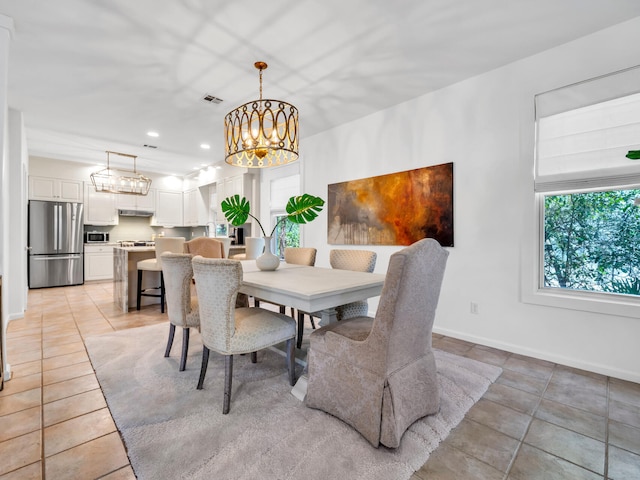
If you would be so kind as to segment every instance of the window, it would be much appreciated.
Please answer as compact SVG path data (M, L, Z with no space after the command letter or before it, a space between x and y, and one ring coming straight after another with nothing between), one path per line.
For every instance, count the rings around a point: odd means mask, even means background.
M614 190L556 195L544 195L544 260L543 287L640 296L640 207L634 203L640 202L640 189L628 190Z
M534 302L594 311L605 311L593 303L631 305L636 316L640 305L640 161L626 158L627 151L640 149L640 94L637 90L640 79L640 67L630 69L542 94L535 97L536 119L535 192L538 214L534 295L548 296L554 300Z
M272 225L276 225L279 220L286 216L286 206L290 197L300 195L300 176L298 174L288 176L275 179L270 182L270 210L272 221ZM274 239L274 254L284 259L284 247L296 247L300 246L300 226L287 220L277 224L277 227L273 235Z

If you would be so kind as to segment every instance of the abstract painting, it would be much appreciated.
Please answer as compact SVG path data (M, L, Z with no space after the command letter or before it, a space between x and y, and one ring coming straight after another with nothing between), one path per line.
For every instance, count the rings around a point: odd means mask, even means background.
M423 238L434 238L443 246L453 246L453 163L439 165L362 179L328 185L328 244L363 245L409 245Z

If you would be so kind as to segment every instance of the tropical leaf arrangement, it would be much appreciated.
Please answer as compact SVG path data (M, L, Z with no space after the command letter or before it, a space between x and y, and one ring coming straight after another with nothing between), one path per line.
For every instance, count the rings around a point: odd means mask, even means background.
M307 194L301 194L303 195L291 197L288 201L286 207L287 216L283 216L275 225L269 236L273 236L276 229L279 224L287 219L294 223L301 224L305 224L314 220L322 210L325 203L324 199ZM234 226L240 226L247 222L249 217L253 218L258 224L264 236L267 236L265 231L259 219L250 213L250 204L247 199L236 194L226 198L221 202L221 207L226 219Z

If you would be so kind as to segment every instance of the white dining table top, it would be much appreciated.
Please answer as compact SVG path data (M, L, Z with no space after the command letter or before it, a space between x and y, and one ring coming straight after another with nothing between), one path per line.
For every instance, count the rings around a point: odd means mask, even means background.
M289 306L308 312L314 312L377 296L381 293L385 275L372 273L288 264L283 262L276 271L260 271L255 265L255 260L247 260L241 262L243 266L243 284L240 288L240 292L260 298L264 300Z

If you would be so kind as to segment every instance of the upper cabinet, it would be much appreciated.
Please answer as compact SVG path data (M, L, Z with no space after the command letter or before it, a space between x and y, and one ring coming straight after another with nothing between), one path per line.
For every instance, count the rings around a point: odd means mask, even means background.
M150 189L148 194L143 196L143 195L115 194L116 208L118 209L126 209L146 211L150 211L155 212L156 208L156 193L155 189Z
M100 192L96 192L91 183L85 182L84 225L117 225L119 219L115 201L116 194Z
M208 220L208 212L209 190L208 185L204 187L198 187L188 190L183 193L184 208L183 217L183 226L203 226L207 224Z
M43 177L29 176L29 199L36 200L74 202L83 202L83 189L82 182L78 180L63 179Z
M178 227L183 226L183 193L179 191L170 191L157 189L156 192L156 197L155 214L152 218L151 225L155 226Z
M222 201L226 198L237 194L241 197L246 197L250 201L252 200L251 195L251 184L250 175L246 174L242 174L236 176L223 178L223 180L217 183L217 197L218 201L217 210L223 218L221 205Z

